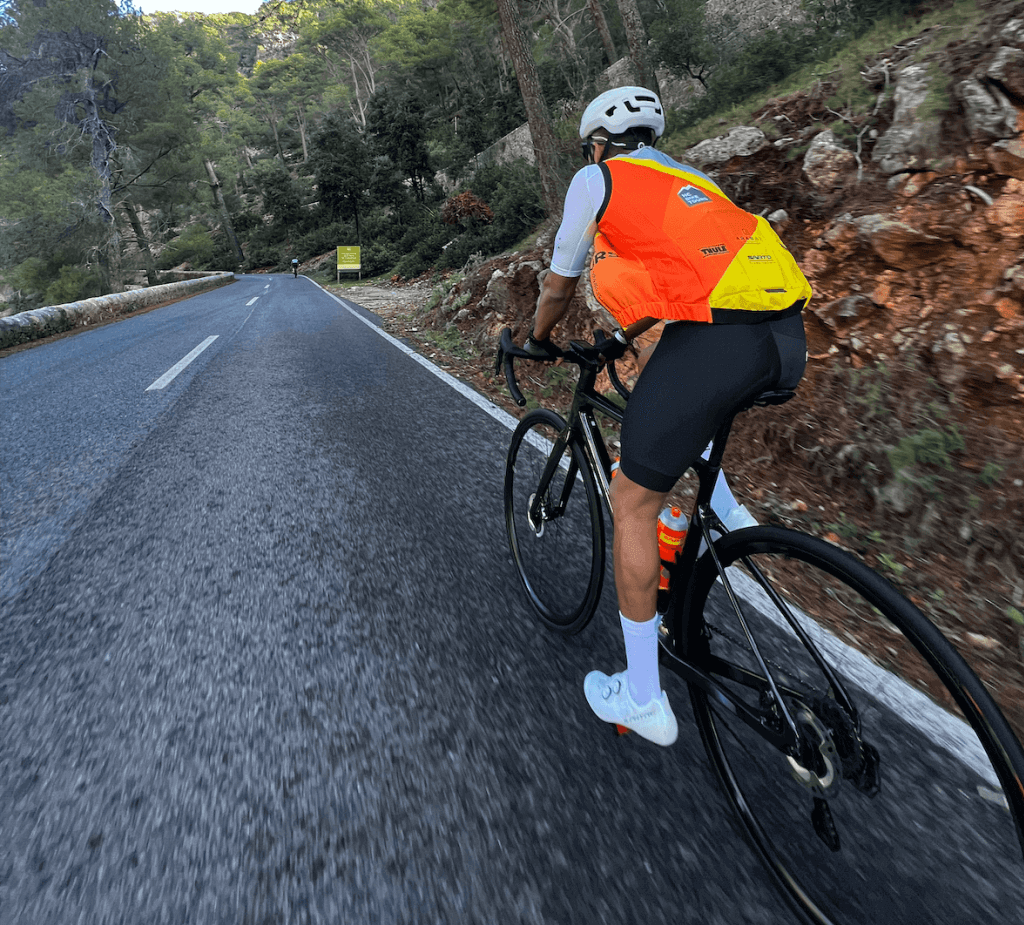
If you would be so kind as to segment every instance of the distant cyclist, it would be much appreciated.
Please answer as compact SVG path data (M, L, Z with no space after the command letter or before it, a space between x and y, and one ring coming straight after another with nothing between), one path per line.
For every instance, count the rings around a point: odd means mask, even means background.
M297 274L299 262L298 262L297 258L293 258L291 262L292 267L293 271L293 277L297 279Z
M771 388L794 388L802 377L806 359L806 344L801 313L812 292L796 263L766 220L736 207L710 177L653 149L666 124L658 95L641 87L621 87L599 95L584 111L579 131L588 165L576 173L569 187L549 273L545 276L526 349L541 358L560 354L549 335L568 309L592 243L591 283L595 296L623 327L642 320L669 322L633 390L622 420L620 471L612 486L614 570L628 669L611 675L592 670L583 681L586 700L600 719L621 724L660 745L671 745L677 737L677 721L659 681L657 591L660 571L656 523L670 489L704 449L724 418L746 399Z

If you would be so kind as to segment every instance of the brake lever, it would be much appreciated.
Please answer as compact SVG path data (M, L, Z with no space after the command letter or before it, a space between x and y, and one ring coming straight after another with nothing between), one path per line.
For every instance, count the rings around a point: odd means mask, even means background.
M625 332L618 330L611 336L606 335L602 329L594 329L595 346L610 348L607 353L601 352L606 360L606 372L615 391L624 399L628 401L631 392L622 384L617 371L615 361L624 355L629 342L626 338Z

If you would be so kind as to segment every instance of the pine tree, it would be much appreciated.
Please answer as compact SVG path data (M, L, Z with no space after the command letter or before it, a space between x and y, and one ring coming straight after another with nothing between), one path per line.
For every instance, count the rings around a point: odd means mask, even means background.
M562 210L562 192L558 181L557 152L550 116L541 92L540 82L535 63L523 29L517 0L496 0L506 48L513 63L526 111L542 185L545 206L550 216L559 216Z

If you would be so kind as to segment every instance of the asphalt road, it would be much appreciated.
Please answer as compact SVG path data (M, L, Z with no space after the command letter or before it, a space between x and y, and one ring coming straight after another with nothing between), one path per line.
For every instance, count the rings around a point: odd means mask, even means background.
M591 715L581 693L587 670L622 668L621 636L609 590L590 629L566 640L538 628L520 591L504 542L501 487L509 429L306 279L253 276L178 304L0 359L0 564L0 924L11 923L606 923L788 923L794 919L738 831L710 770L681 687L667 680L680 722L680 740L671 750L613 735ZM149 386L213 335L217 338L163 389Z

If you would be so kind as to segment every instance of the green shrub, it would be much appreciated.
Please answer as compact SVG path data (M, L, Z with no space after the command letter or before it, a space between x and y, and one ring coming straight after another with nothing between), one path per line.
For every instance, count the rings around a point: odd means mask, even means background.
M246 251L246 266L250 269L257 269L282 267L286 264L285 255L281 247L257 240L251 240Z
M58 255L54 254L48 259L33 256L22 262L5 276L5 281L18 291L11 305L20 311L50 305L57 305L72 302L102 294L102 281L99 272L71 264L63 264L58 261L67 260L68 254Z
M947 429L935 428L925 428L903 437L889 453L889 459L893 472L898 473L918 465L939 468L949 471L953 469L951 454L961 451L965 446L963 438L954 425Z
M199 222L187 227L180 235L167 245L158 260L158 268L164 270L172 268L186 262L196 269L207 269L211 267L216 249L214 239L207 227Z
M368 245L363 245L361 252L362 275L367 276L377 276L394 268L400 257L400 253L394 244L384 241L372 243Z
M475 252L490 257L517 244L543 220L545 213L542 203L539 173L524 162L518 161L508 165L486 167L477 172L470 184L470 191L490 207L495 218L489 223L474 222L462 229L452 228L454 239L445 248L437 264L442 268L460 268Z
M73 266L62 266L59 271L58 279L50 284L45 291L44 302L48 305L59 305L94 297L102 294L102 284L100 276L97 272Z
M355 232L349 224L341 222L335 222L323 225L297 238L294 245L294 255L302 261L319 256L333 250L339 246L348 246L355 243Z
M21 290L24 297L40 296L45 292L53 277L46 261L39 257L30 257L14 268L8 277L8 281L16 290Z

